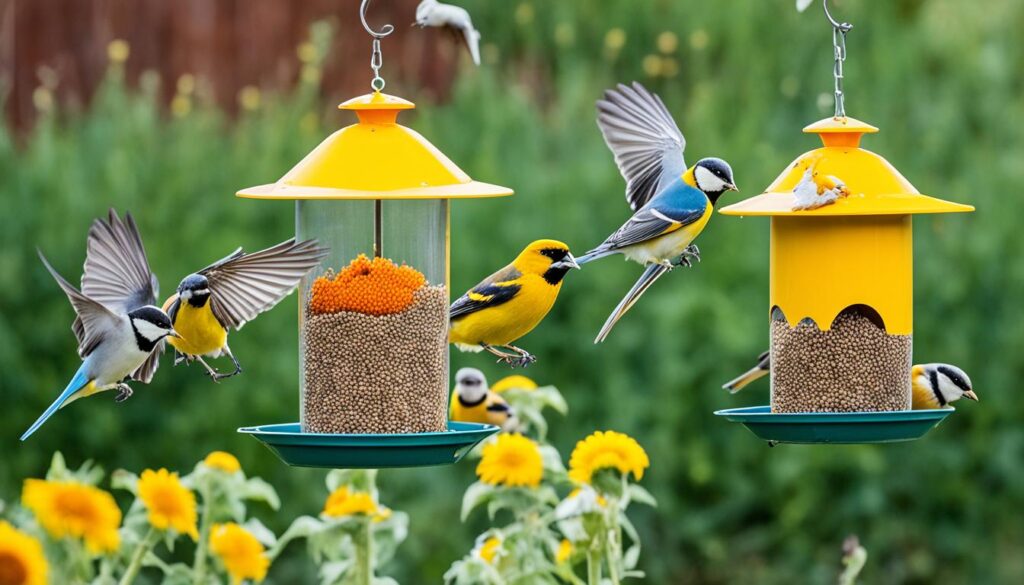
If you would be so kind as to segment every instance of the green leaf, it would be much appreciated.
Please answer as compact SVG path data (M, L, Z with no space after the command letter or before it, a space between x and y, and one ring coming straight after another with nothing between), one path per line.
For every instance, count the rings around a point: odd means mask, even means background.
M66 479L69 474L64 457L60 451L55 451L51 459L51 463L46 475L46 480L57 481Z
M628 490L628 494L630 501L645 505L652 507L657 507L657 500L649 491L637 484L630 484Z
M641 550L640 544L636 542L626 550L623 556L622 565L628 570L632 570L637 566Z
M272 510L276 511L280 509L280 499L275 489L270 484L258 477L254 477L245 481L241 491L241 497L247 500L263 502L267 504Z
M464 523L471 512L478 507L491 501L496 492L496 487L478 481L471 485L467 489L463 497L461 512L461 519Z
M277 540L275 544L268 552L268 556L273 560L284 549L291 540L302 538L308 538L316 534L325 529L325 524L313 516L300 516L294 520L291 524Z
M544 470L559 473L565 473L566 469L559 452L556 448L550 445L541 445L540 448Z
M323 564L320 568L319 574L321 581L321 585L334 585L343 583L345 575L353 565L353 561L349 559L344 560L330 561Z
M114 489L121 489L129 492L136 496L138 496L137 486L139 479L137 475L129 471L121 469L118 469L111 474L111 487Z
M249 532L262 544L267 548L271 548L276 545L277 539L273 532L268 528L257 518L249 518L242 526Z

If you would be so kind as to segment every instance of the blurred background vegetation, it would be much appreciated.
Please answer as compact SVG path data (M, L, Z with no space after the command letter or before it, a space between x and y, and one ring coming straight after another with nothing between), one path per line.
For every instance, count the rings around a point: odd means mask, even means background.
M769 447L711 414L715 409L768 402L765 382L733 398L719 388L767 346L767 221L715 217L700 240L704 263L661 280L600 347L590 343L602 321L640 271L637 266L609 259L570 276L553 313L521 344L541 358L527 373L542 384L557 384L571 404L570 418L553 424L553 440L564 452L593 429L616 429L637 437L653 460L645 483L662 504L637 518L646 545L642 562L651 583L828 583L834 579L841 541L855 532L870 552L865 582L950 584L1024 582L1024 425L1015 383L1024 373L1024 264L1021 260L1024 169L1023 4L1012 0L969 3L953 0L845 1L837 4L836 15L857 25L848 41L847 112L882 129L863 144L888 158L921 192L978 206L974 215L916 218L916 361L948 361L969 372L983 401L967 405L923 441L889 446ZM102 397L75 403L23 446L16 438L50 401L76 366L69 305L35 257L37 244L72 281L79 275L88 223L111 206L134 212L166 294L184 274L241 245L253 249L284 239L294 231L291 204L236 200L237 188L275 180L333 129L351 121L332 107L344 97L321 87L324 66L361 72L369 83L369 40L360 36L350 52L327 51L330 24L322 24L295 57L302 72L291 89L244 88L229 109L206 93L204 77L125 76L125 46L115 45L105 74L87 106L67 107L54 96L61 79L43 76L32 95L37 120L27 129L0 128L0 187L6 212L0 218L0 388L3 454L0 470L0 499L16 500L22 478L42 475L56 448L74 465L90 457L107 467L188 469L212 448L235 452L250 475L263 475L280 490L285 510L262 518L277 531L297 514L318 512L322 504L322 471L286 468L257 442L233 432L238 426L295 420L298 412L295 297L231 338L246 374L215 386L196 369L163 367L153 383L119 406ZM388 90L419 104L403 118L475 178L514 187L515 198L457 204L453 212L453 289L465 290L537 237L556 237L584 252L627 218L622 182L593 122L593 104L605 87L636 79L661 94L688 138L687 160L715 154L731 161L744 197L756 194L800 153L818 146L800 128L831 113L831 35L818 7L798 15L791 0L509 2L462 0L484 37L484 65L477 70L461 55L450 92L421 91L412 77L389 77L389 39L383 43ZM472 464L448 468L382 472L382 501L411 514L411 535L387 572L408 583L438 583L446 567L470 548L482 520L463 526L457 521L461 492L473 479ZM304 552L295 549L270 571L269 583L297 583L311 579ZM451 367L479 366L494 380L507 372L481 356L455 353ZM336 15L334 30L360 35L354 2ZM439 35L398 23L396 36Z

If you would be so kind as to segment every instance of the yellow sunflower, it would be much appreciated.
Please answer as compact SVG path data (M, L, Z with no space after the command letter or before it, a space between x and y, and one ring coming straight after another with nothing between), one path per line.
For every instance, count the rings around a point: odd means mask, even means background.
M499 380L491 386L491 390L497 393L501 393L511 389L520 389L528 391L535 390L539 386L531 379L522 375L510 375Z
M567 539L562 539L555 554L555 559L558 564L562 564L566 562L571 558L573 551L573 546L571 541Z
M481 460L477 467L476 472L482 482L493 485L536 487L540 484L543 473L543 467L540 449L535 442L519 434L500 434L496 440L483 448Z
M501 545L501 539L495 536L491 536L482 543L475 551L477 556L489 564L493 564Z
M252 579L260 583L265 577L271 561L266 555L264 546L249 532L238 524L232 522L224 524L214 524L210 534L210 550L220 559L230 576L234 585L239 585L244 579Z
M47 585L48 565L44 555L42 547L38 540L17 530L11 525L5 521L0 520L0 585Z
M632 473L635 479L639 480L643 477L644 471L650 464L647 454L637 441L627 435L613 431L597 431L585 439L578 442L571 455L569 475L571 479L581 483L589 483L596 471L606 468L613 468L624 474Z
M377 504L369 493L350 490L347 486L342 486L330 494L325 504L323 514L330 517L342 517L358 515L372 516L375 521L381 521L391 516L391 510Z
M235 473L241 470L240 464L237 458L228 452L222 451L212 451L203 461L205 465L211 468L219 470L229 474Z
M122 514L113 497L108 492L89 485L71 481L48 481L37 479L27 479L24 484L21 503L32 512L39 523L49 535L55 539L70 537L83 539L88 550L95 554L116 551L120 545L119 530Z
M198 540L196 499L194 493L181 484L177 472L171 473L162 468L158 471L144 470L138 482L138 494L148 510L148 521L154 527L161 530L172 528L181 533L187 534L194 540Z

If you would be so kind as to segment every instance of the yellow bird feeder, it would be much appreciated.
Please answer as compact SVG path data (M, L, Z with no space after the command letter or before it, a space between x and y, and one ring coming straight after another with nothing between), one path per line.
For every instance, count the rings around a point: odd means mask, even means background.
M267 443L289 464L335 467L388 467L453 463L482 438L498 430L493 426L448 422L449 221L451 200L512 195L510 189L473 180L420 134L396 122L400 112L414 108L410 101L381 93L379 40L393 29L389 25L380 33L367 29L373 37L374 92L342 103L338 108L356 113L357 122L332 134L275 183L239 190L239 198L296 200L296 229L298 239L314 238L330 249L329 256L300 283L300 423L241 429Z
M859 146L863 136L879 129L845 115L842 90L842 62L845 58L845 35L853 25L837 23L825 8L834 31L836 94L836 115L805 127L804 132L820 135L823 145L798 157L759 195L720 210L726 216L770 216L770 283L769 287L771 406L719 412L732 420L742 422L764 439L786 442L877 442L917 438L949 413L910 413L913 317L913 266L912 219L914 215L973 211L973 207L923 195L884 158ZM822 415L808 413L855 413Z

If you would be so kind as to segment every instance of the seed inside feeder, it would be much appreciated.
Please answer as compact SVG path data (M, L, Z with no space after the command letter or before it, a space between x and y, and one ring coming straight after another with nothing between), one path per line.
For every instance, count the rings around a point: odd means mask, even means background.
M446 430L447 386L447 341L448 295L445 287L427 284L423 275L409 266L400 266L385 258L368 259L361 254L336 276L329 273L316 279L305 311L303 328L304 382L301 419L303 431L317 433L370 433L379 434L437 432Z
M776 413L886 411L905 410L911 408L911 389L912 335L889 335L868 312L852 306L838 315L828 331L821 331L812 320L805 320L792 328L777 309L771 322L771 410Z

